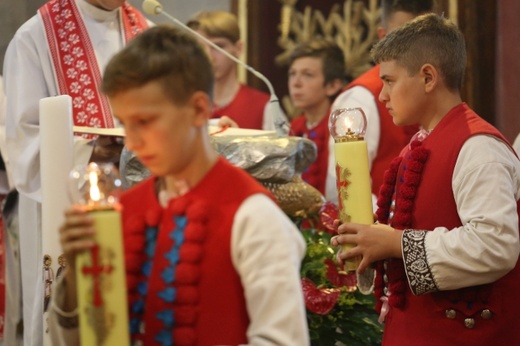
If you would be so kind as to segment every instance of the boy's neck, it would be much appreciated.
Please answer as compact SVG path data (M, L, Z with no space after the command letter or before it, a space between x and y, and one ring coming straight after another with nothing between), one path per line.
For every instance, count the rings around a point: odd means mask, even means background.
M217 161L218 157L218 153L213 148L208 139L201 143L201 148L187 167L181 172L177 174L164 176L162 179L164 183L164 190L175 195L181 195L185 193L190 189L196 186L208 173Z
M419 125L425 130L433 130L437 124L441 121L448 112L458 105L462 103L460 93L456 92L447 92L436 95L436 102L432 103L430 108L424 113L430 115Z
M309 128L313 127L321 121L325 117L329 117L330 103L328 99L312 107L306 108L303 112L306 118L307 122Z
M227 75L215 80L214 96L213 101L216 108L223 107L232 102L240 87L240 84L235 75L236 74L229 74Z

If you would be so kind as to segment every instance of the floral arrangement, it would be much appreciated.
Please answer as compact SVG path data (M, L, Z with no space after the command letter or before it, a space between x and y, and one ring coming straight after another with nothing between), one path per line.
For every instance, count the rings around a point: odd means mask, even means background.
M307 312L307 318L309 326L311 342L312 346L355 345L381 345L382 327L377 321L378 317L374 309L375 300L373 295L364 295L359 292L356 286L356 274L349 274L341 270L335 260L336 249L330 245L331 237L336 234L332 226L333 220L338 218L337 207L331 203L325 203L317 217L296 222L302 233L307 243L307 251L301 269L302 285Z

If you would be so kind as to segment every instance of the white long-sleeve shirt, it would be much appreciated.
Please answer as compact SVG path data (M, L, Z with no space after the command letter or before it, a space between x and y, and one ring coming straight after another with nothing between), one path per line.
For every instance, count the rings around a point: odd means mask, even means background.
M520 241L518 225L517 202L520 198L520 162L514 154L502 141L488 135L477 135L467 140L460 151L452 178L452 187L459 216L463 225L453 230L449 230L443 227L436 228L432 231L404 231L403 238L414 239L414 252L419 260L424 259L431 272L431 276L418 273L412 263L404 263L412 290L419 294L437 290L450 290L484 284L495 281L514 268L520 253ZM406 232L420 232L411 237L407 237ZM423 291L417 292L416 287L430 287ZM414 286L413 280L420 277L418 285ZM421 245L420 237L424 237L424 246ZM425 281L431 284L424 285Z

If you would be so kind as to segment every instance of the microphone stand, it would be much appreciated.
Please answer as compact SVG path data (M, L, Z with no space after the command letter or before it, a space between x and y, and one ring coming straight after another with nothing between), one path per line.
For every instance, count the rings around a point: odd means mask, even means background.
M279 136L286 136L289 131L289 126L281 110L279 100L270 81L262 74L250 66L240 60L199 33L189 27L170 14L164 11L161 4L155 0L144 0L142 6L145 13L152 15L157 15L162 14L173 22L197 37L213 48L226 56L236 63L242 66L266 84L270 94L269 107L268 109L274 114L273 119L276 132Z

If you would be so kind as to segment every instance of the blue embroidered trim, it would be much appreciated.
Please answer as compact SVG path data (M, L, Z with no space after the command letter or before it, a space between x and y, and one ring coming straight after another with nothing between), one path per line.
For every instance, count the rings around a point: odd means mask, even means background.
M145 231L145 254L147 255L147 259L141 269L142 272L145 276L145 280L141 282L137 285L137 292L140 296L140 298L134 302L130 308L133 313L141 316L133 318L130 321L130 333L133 335L141 333L142 319L141 317L144 311L145 300L148 290L148 278L151 272L153 256L155 250L158 228L156 227L147 227Z
M180 259L180 248L184 242L184 232L188 222L186 216L174 216L175 229L168 235L173 241L172 248L164 255L171 265L166 267L161 274L161 276L166 286L166 288L158 293L158 297L168 303L172 303L175 302L176 294L176 289L172 286L174 281L176 267ZM155 337L155 341L159 342L163 346L173 345L172 333L171 330L175 323L173 310L164 310L157 313L156 318L162 322L165 328Z

